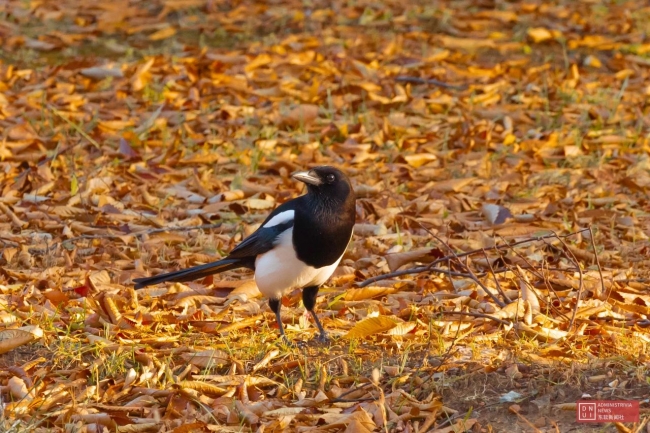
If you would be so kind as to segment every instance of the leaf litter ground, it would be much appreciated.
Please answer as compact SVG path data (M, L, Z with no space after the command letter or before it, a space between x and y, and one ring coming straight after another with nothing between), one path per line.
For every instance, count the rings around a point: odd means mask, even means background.
M650 9L641 1L598 2L588 1L289 2L207 1L24 2L9 0L0 7L0 243L0 390L3 431L269 431L437 431L640 431L647 416L650 294L648 290L649 97ZM196 282L133 291L131 278L206 262L224 254L251 231L274 206L302 192L288 174L313 164L335 164L350 173L359 197L357 231L339 270L318 297L318 311L335 340L328 348L311 343L315 328L303 313L299 293L287 294L282 315L292 339L309 342L303 349L279 345L273 317L248 273L235 272ZM640 425L575 425L575 401L585 394L598 398L643 400Z

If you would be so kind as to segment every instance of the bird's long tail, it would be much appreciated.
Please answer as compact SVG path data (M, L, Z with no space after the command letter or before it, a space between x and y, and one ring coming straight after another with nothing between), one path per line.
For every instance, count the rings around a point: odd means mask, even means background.
M163 282L185 282L194 280L214 274L242 267L249 267L248 263L241 259L227 258L222 260L168 273L160 274L152 277L138 278L133 280L135 284L133 288L138 289Z

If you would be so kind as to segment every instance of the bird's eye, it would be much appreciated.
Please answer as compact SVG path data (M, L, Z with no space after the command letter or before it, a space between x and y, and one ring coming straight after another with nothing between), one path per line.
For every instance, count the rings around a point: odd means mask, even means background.
M328 176L327 174L326 181L329 183L333 183L336 179L334 174L329 174Z

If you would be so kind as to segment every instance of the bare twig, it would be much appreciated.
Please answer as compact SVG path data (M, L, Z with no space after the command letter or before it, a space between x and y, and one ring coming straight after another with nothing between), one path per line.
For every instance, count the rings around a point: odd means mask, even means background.
M367 382L363 384L350 390L343 393L339 396L329 401L333 403L342 402L360 401L373 400L375 399L370 399L366 398L362 399L344 399L343 397L357 391L361 390L372 384L369 382Z
M451 260L453 258L459 258L468 256L487 251L507 249L523 244L533 242L538 242L554 238L565 238L573 236L589 229L583 229L573 232L564 235L557 235L556 233L532 238L528 238L523 240L507 244L496 245L492 247L476 249L466 252L450 255L437 259L425 266L420 266L379 275L367 279L357 284L357 287L365 287L375 282L399 276L426 272L432 269L437 264Z
M644 417L644 418L640 423L638 427L635 431L634 433L641 433L644 428L650 419L650 417Z
M609 298L609 295L611 291L607 292L605 285L601 266L596 248L592 226L589 226L589 231L591 243L597 267L599 274L601 285L603 295L607 294L606 303Z
M576 303L574 308L572 314L567 330L571 330L575 321L576 314L578 309L579 301L581 297L584 285L584 279L582 270L578 261L576 257L565 242L560 237L556 235L557 239L561 242L565 250L567 255L572 261L577 268L579 273L579 285L578 292L576 298ZM588 230L589 229L584 229L580 231Z
M453 256L448 258L448 266L451 270L451 259L455 258L458 264L460 264L467 272L467 276L471 279L484 290L493 301L502 308L505 307L506 304L498 298L481 282L477 276L470 267L468 263L463 263L459 258L456 252L450 245L428 229L417 220L412 219L417 223L435 239L441 244L445 246L449 250ZM465 255L466 261L470 258Z
M468 264L460 262L460 259L459 261L465 269L470 274L469 277L471 279L484 290L485 293L501 308L505 307L506 303L500 299L490 290L483 284L475 273L471 269ZM468 257L465 258L468 260Z
M512 301L506 294L503 290L498 279L497 277L496 279L496 274L491 262L490 261L485 250L483 250L483 254L490 269L490 273L492 274L497 290L501 295L506 303L511 303Z
M457 311L437 311L436 313L447 315L462 315L480 318L483 318L491 320L507 326L512 324L510 322L487 314L471 312Z
M98 149L100 148L99 143L91 137L83 130L77 125L71 121L66 117L58 110L52 106L48 104L48 108L57 116L66 122L70 126L74 129L81 135L89 142Z
M462 85L454 85L441 81L434 79L426 79L418 77L404 76L398 76L394 79L398 82L408 83L415 84L425 84L432 85L443 88L458 90L464 90L468 88L468 86L464 84Z
M440 369L451 356L452 354L452 350L455 346L459 336L461 327L459 325L456 330L456 334L452 340L452 344L449 347L445 352L440 362L428 376L424 379L422 383L428 382ZM414 372L413 376L414 378L419 371L425 363L421 363L417 370ZM430 339L430 332L429 337Z

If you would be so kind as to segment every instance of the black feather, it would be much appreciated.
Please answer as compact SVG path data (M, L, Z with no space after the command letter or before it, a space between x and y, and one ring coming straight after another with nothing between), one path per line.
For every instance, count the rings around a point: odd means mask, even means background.
M242 267L250 267L249 261L240 259L233 259L227 258L222 260L201 265L173 272L161 274L150 277L134 279L135 284L134 288L138 289L163 282L183 282L190 281L218 273Z

